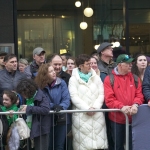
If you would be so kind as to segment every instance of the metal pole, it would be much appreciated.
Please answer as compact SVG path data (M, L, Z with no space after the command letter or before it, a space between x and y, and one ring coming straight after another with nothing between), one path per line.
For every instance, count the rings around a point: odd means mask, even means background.
M123 19L124 23L123 21L124 25L125 38L125 42L126 50L127 54L130 54L129 49L129 22L128 7L128 0L123 0Z
M14 31L13 29L14 39L14 55L15 53L18 58L18 38L17 25L17 7L16 0L13 0L13 27Z

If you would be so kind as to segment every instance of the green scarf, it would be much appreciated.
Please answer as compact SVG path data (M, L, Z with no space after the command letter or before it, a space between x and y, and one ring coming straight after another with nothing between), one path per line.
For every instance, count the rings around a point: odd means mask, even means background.
M34 99L37 93L37 90L34 95L33 96L33 97L26 99L26 105L29 106L34 106ZM31 129L32 123L32 115L28 115L26 121L27 124L30 129Z
M16 104L13 104L12 106L8 108L4 106L1 106L2 111L5 112L12 110L16 112L17 110L18 112L18 108ZM7 118L9 125L10 126L18 117L17 113L16 115L15 113L11 118L8 114L7 117Z
M26 105L30 105L34 103L34 99L37 93L37 90L34 95L33 96L33 97L26 99Z
M89 79L92 75L92 73L90 72L86 74L83 73L79 70L78 70L80 78L87 83Z

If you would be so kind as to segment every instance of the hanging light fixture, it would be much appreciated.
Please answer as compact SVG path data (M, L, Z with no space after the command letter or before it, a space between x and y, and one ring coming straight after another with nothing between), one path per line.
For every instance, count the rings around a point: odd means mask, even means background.
M115 47L115 43L114 42L110 43L113 45L110 47L114 48Z
M114 43L115 47L119 47L120 46L120 42L117 41Z
M85 30L88 26L88 25L84 20L84 14L83 16L83 20L80 24L80 28L83 30ZM82 3L82 9L83 7L83 1Z
M81 6L81 2L80 1L76 1L75 4L76 7L80 7Z
M87 17L91 17L93 14L93 9L89 7L89 0L88 1L88 8L87 6L84 10L84 15Z
M91 17L93 14L93 9L89 7L88 7L84 9L84 15L87 17Z
M80 27L83 31L84 30L88 27L88 24L87 23L83 21L83 22L80 23Z
M94 49L97 50L100 45L100 44L96 45L95 44Z

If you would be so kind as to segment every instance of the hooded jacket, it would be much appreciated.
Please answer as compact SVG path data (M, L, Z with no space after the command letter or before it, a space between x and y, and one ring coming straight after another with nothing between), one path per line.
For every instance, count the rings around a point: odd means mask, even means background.
M114 83L113 88L110 82L110 77L108 76L105 78L104 83L105 102L108 108L113 109L120 109L124 106L133 106L131 105L136 104L141 105L142 104L144 100L142 92L142 88L140 78L138 80L138 85L137 89L134 80L134 78L132 73L128 73L125 75L120 75L117 70L117 66L112 72L114 76ZM125 117L123 113L119 112L110 112L109 115L110 120L121 124L125 124ZM129 121L131 124L131 117L132 116L128 115Z

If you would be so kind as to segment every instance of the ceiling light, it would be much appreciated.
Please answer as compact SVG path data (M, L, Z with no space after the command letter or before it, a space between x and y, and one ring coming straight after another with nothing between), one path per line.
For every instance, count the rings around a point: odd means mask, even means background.
M95 45L94 48L96 51L100 45L99 43L99 45Z
M89 7L88 7L84 9L84 15L87 17L91 17L93 14L93 9Z
M76 7L80 7L81 6L81 2L80 1L76 1L75 4Z
M119 47L120 45L120 41L119 43L118 41L114 43L115 47Z
M88 26L86 22L81 22L80 24L80 28L83 30L85 30Z
M115 47L115 43L114 42L110 43L113 45L110 47L114 48Z

